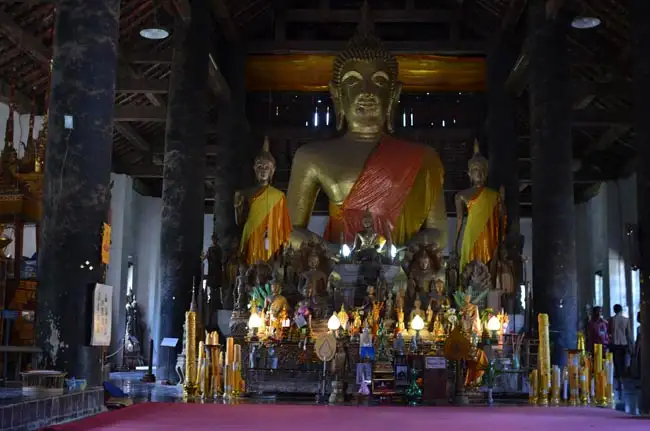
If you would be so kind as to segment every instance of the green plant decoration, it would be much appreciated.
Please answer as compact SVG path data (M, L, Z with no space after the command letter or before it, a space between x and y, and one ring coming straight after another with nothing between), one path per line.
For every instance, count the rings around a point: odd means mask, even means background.
M453 296L458 309L462 309L466 304L466 296L470 296L471 300L470 300L472 304L477 304L481 302L488 294L488 290L475 294L471 286L465 291L459 290L455 292Z
M412 367L410 374L410 383L405 392L406 398L410 406L416 406L420 405L422 397L422 390L417 382L418 378L418 371Z

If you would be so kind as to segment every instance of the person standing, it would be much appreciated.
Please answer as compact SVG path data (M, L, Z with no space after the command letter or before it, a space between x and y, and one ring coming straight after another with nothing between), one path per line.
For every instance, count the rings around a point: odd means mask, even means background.
M623 309L620 304L616 304L613 308L615 315L609 319L608 325L609 333L610 350L613 354L614 370L614 376L617 382L618 390L622 390L622 379L625 373L626 365L626 360L627 354L631 352L632 338L630 320L622 314Z
M587 339L587 351L593 354L594 348L594 344L603 344L603 355L608 347L608 322L603 318L602 307L596 305L592 310L592 315L587 325L587 331L586 335Z

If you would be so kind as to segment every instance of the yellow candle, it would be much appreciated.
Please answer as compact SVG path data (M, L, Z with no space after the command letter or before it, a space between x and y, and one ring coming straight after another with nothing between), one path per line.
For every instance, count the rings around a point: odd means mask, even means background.
M532 370L530 374L530 376L529 403L533 404L537 404L538 386L538 370Z
M603 345L601 344L594 344L594 360L593 373L597 373L602 371L603 369Z

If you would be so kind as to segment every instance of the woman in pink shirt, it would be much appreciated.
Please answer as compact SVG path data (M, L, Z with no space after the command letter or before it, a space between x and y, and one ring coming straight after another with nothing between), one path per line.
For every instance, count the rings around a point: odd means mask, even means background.
M587 342L587 348L589 352L593 354L593 348L594 344L603 344L603 354L606 352L609 339L608 336L608 322L603 318L602 311L602 307L597 306L592 309L592 316L588 323L586 332Z

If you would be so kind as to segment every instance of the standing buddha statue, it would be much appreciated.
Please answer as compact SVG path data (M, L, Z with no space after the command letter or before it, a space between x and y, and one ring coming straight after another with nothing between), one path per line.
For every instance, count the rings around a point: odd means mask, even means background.
M439 155L432 147L392 137L394 116L402 87L398 80L398 63L395 56L387 51L380 40L374 35L369 20L365 2L358 33L350 40L346 49L335 58L329 89L335 108L337 130L347 129L342 137L326 141L308 143L297 150L292 163L288 193L289 211L294 227L290 241L296 246L309 237L308 225L317 195L322 190L329 199L329 220L324 237L330 243L339 243L342 234L346 244L352 243L356 232L362 231L364 217L367 210L371 211L377 232L399 246L411 241L420 243L423 235L433 238L443 248L446 244L447 219L445 210L443 182L444 172ZM385 232L392 225L392 233Z
M498 192L485 186L488 170L488 160L480 154L478 142L474 143L474 154L468 163L468 175L471 182L471 187L458 193L455 198L457 221L457 226L454 244L454 249L457 256L458 244L463 225L465 223L460 254L459 270L462 274L464 268L469 262L477 260L485 264L491 262L493 258L498 256L497 251L503 237L505 225L504 188ZM467 218L465 221L465 210L467 210Z
M257 182L257 186L245 191L237 191L234 198L235 206L235 217L237 225L243 225L243 229L239 249L245 260L249 265L262 261L267 262L288 242L292 229L284 193L271 185L276 166L276 160L270 152L269 139L265 138L262 151L256 158L254 162L254 170Z

